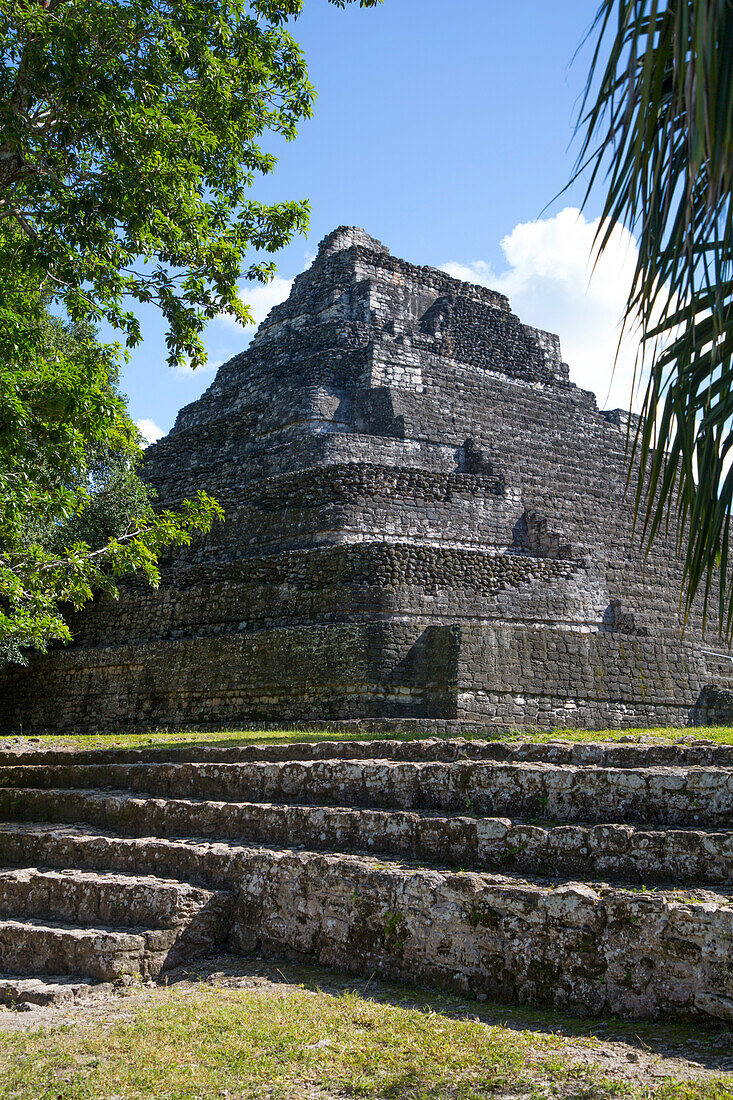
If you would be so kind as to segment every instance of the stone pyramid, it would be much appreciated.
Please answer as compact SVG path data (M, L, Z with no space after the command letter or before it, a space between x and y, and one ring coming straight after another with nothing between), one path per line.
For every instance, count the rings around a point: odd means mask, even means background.
M658 542L645 560L632 530L632 502L625 496L627 423L622 412L599 412L594 395L570 384L557 337L521 324L503 295L397 259L361 229L341 227L326 237L311 268L296 279L288 300L269 313L247 350L223 365L203 397L181 411L171 434L147 451L146 470L164 505L204 488L223 501L228 519L195 545L168 558L158 591L135 579L126 584L118 602L99 600L73 621L74 644L0 675L0 727L23 731L364 720L385 725L419 720L424 728L462 729L517 725L609 727L725 720L729 716L730 658L703 638L698 619L683 632L679 609L680 571L671 543Z

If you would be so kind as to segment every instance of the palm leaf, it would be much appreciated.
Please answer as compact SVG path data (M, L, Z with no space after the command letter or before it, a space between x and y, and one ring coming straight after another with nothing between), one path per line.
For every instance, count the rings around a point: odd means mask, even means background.
M684 568L685 614L699 596L705 621L713 592L717 592L716 616L721 633L733 639L733 584L729 573L731 515L733 511L733 208L733 0L603 0L589 34L595 39L579 127L583 136L575 175L588 174L587 198L602 185L606 196L596 243L601 252L618 224L623 224L638 236L638 260L626 312L626 322L639 325L642 338L640 368L648 375L641 413L632 445L636 483L636 515L642 519L643 538L649 547L661 529L674 525Z

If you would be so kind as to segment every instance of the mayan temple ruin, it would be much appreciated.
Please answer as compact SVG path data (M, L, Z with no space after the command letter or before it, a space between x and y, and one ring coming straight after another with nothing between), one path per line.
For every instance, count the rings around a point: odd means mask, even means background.
M391 736L275 740L168 738L123 748L9 739L0 744L0 1007L70 1006L131 982L224 972L239 954L321 964L364 976L430 986L461 995L594 1014L679 1018L733 1025L733 745L700 738L604 741L491 737L491 730L521 725L605 727L699 722L733 717L730 661L714 634L704 640L697 620L683 632L679 612L680 571L670 546L659 540L645 562L632 529L632 503L625 499L627 430L621 413L599 411L594 396L570 384L556 337L524 326L499 294L396 259L360 229L340 228L326 238L313 265L263 323L249 349L221 368L207 393L181 412L171 435L147 451L146 470L166 505L204 487L223 500L228 518L194 546L170 555L157 591L137 579L124 585L119 601L98 600L74 620L75 643L1 675L0 726L10 732L208 727L362 721L369 735L383 727ZM419 736L392 736L402 723Z
M570 384L557 337L522 324L503 295L400 260L361 229L341 227L326 237L311 268L297 278L288 300L270 312L247 350L223 365L203 397L180 412L171 434L147 451L145 471L166 506L204 487L225 505L227 518L210 535L167 559L157 591L138 579L124 584L119 601L99 600L73 620L74 643L0 675L0 726L3 731L87 731L160 725L178 727L363 719L386 723L419 719L424 729L449 730L517 725L606 727L671 724L730 717L731 663L716 638L704 643L696 620L683 633L679 605L681 575L671 544L660 539L645 560L632 529L632 501L625 496L627 428L623 413L599 411L594 395Z

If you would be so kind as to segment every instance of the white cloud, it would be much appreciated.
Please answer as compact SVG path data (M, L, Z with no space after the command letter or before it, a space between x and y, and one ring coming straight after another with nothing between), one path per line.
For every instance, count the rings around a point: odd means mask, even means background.
M176 364L174 369L179 373L184 375L200 377L207 374L214 373L224 361L222 358L216 360L209 358L204 365L198 367L194 370L190 365L190 360L188 359L184 362Z
M586 221L578 209L566 208L555 217L519 224L500 242L508 266L501 272L494 272L488 264L480 260L468 264L449 262L442 269L455 277L488 286L507 295L513 308L523 322L558 334L573 382L596 393L600 407L629 407L638 342L631 333L625 335L614 367L620 332L620 324L637 257L636 241L626 229L616 227L603 254L593 267L593 244L599 221Z
M221 313L213 320L205 338L210 347L213 341L218 355L207 360L206 364L193 370L188 361L176 365L175 371L184 376L201 378L213 373L229 358L245 349L255 332L257 327L265 318L274 306L286 300L292 287L293 279L276 277L270 283L264 284L246 282L240 283L239 290L242 301L249 305L254 317L254 324L245 326L231 316ZM233 350L222 350L222 343L228 345L234 331L236 342ZM222 330L226 335L221 341Z
M142 418L135 421L136 426L148 445L156 442L166 434L152 419Z
M249 306L254 317L254 325L244 326L232 317L223 314L218 317L224 323L250 335L253 335L255 327L259 325L274 307L287 299L292 286L293 280L277 276L267 284L260 284L245 282L239 286L241 300Z

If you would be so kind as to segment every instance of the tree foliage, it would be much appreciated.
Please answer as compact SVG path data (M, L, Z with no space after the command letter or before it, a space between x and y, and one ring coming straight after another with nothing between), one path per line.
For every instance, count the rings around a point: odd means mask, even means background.
M590 169L589 193L603 179L605 202L598 245L606 245L615 225L621 222L637 234L640 252L627 309L627 322L639 324L649 375L634 449L639 460L637 498L648 542L672 519L684 564L687 608L701 591L705 610L717 587L720 629L733 636L733 588L730 577L730 529L733 506L733 235L731 195L733 180L733 0L603 0L593 26L595 49L582 112L583 142L579 170Z
M204 493L172 510L157 511L135 469L140 457L139 439L116 386L120 347L99 344L95 324L102 318L121 331L129 347L141 340L134 303L156 303L168 323L169 361L198 364L205 358L201 335L208 320L221 313L252 320L236 289L239 278L267 279L275 269L269 261L247 262L246 252L273 253L307 225L308 203L302 199L267 205L248 196L257 175L270 173L276 160L263 146L269 134L293 139L298 122L311 114L314 96L301 51L285 25L303 10L304 0L0 0L0 659L22 659L25 647L45 648L51 640L69 640L64 608L82 606L97 590L115 594L117 577L136 570L156 584L161 547L185 543L222 515L219 505ZM361 7L372 7L380 0L359 0ZM48 312L59 307L67 322ZM356 0L330 0L339 7Z
M63 322L49 314L44 296L28 283L5 291L0 312L0 618L0 661L23 661L25 647L45 649L50 641L71 639L64 613L67 605L80 608L97 590L116 595L116 578L127 572L140 571L155 585L159 578L157 559L162 546L189 542L194 534L207 531L222 509L204 493L175 510L155 511L149 488L135 472L140 456L139 437L117 389L118 348L101 345L88 322Z
M139 325L128 301L155 302L167 318L171 361L187 357L195 367L204 357L201 335L207 320L223 312L250 322L251 316L236 294L247 248L275 252L307 225L308 205L304 199L266 205L247 196L256 175L271 172L276 158L262 147L263 134L294 138L298 122L311 114L314 95L301 51L284 24L301 12L305 0L0 0L0 222L12 222L19 232L12 256L12 271L36 272L62 300L73 318L101 317L124 329L131 344L140 340ZM256 261L243 270L247 278L266 279L274 270L269 262ZM380 0L359 0L361 7L371 7ZM331 0L342 8L348 0Z

